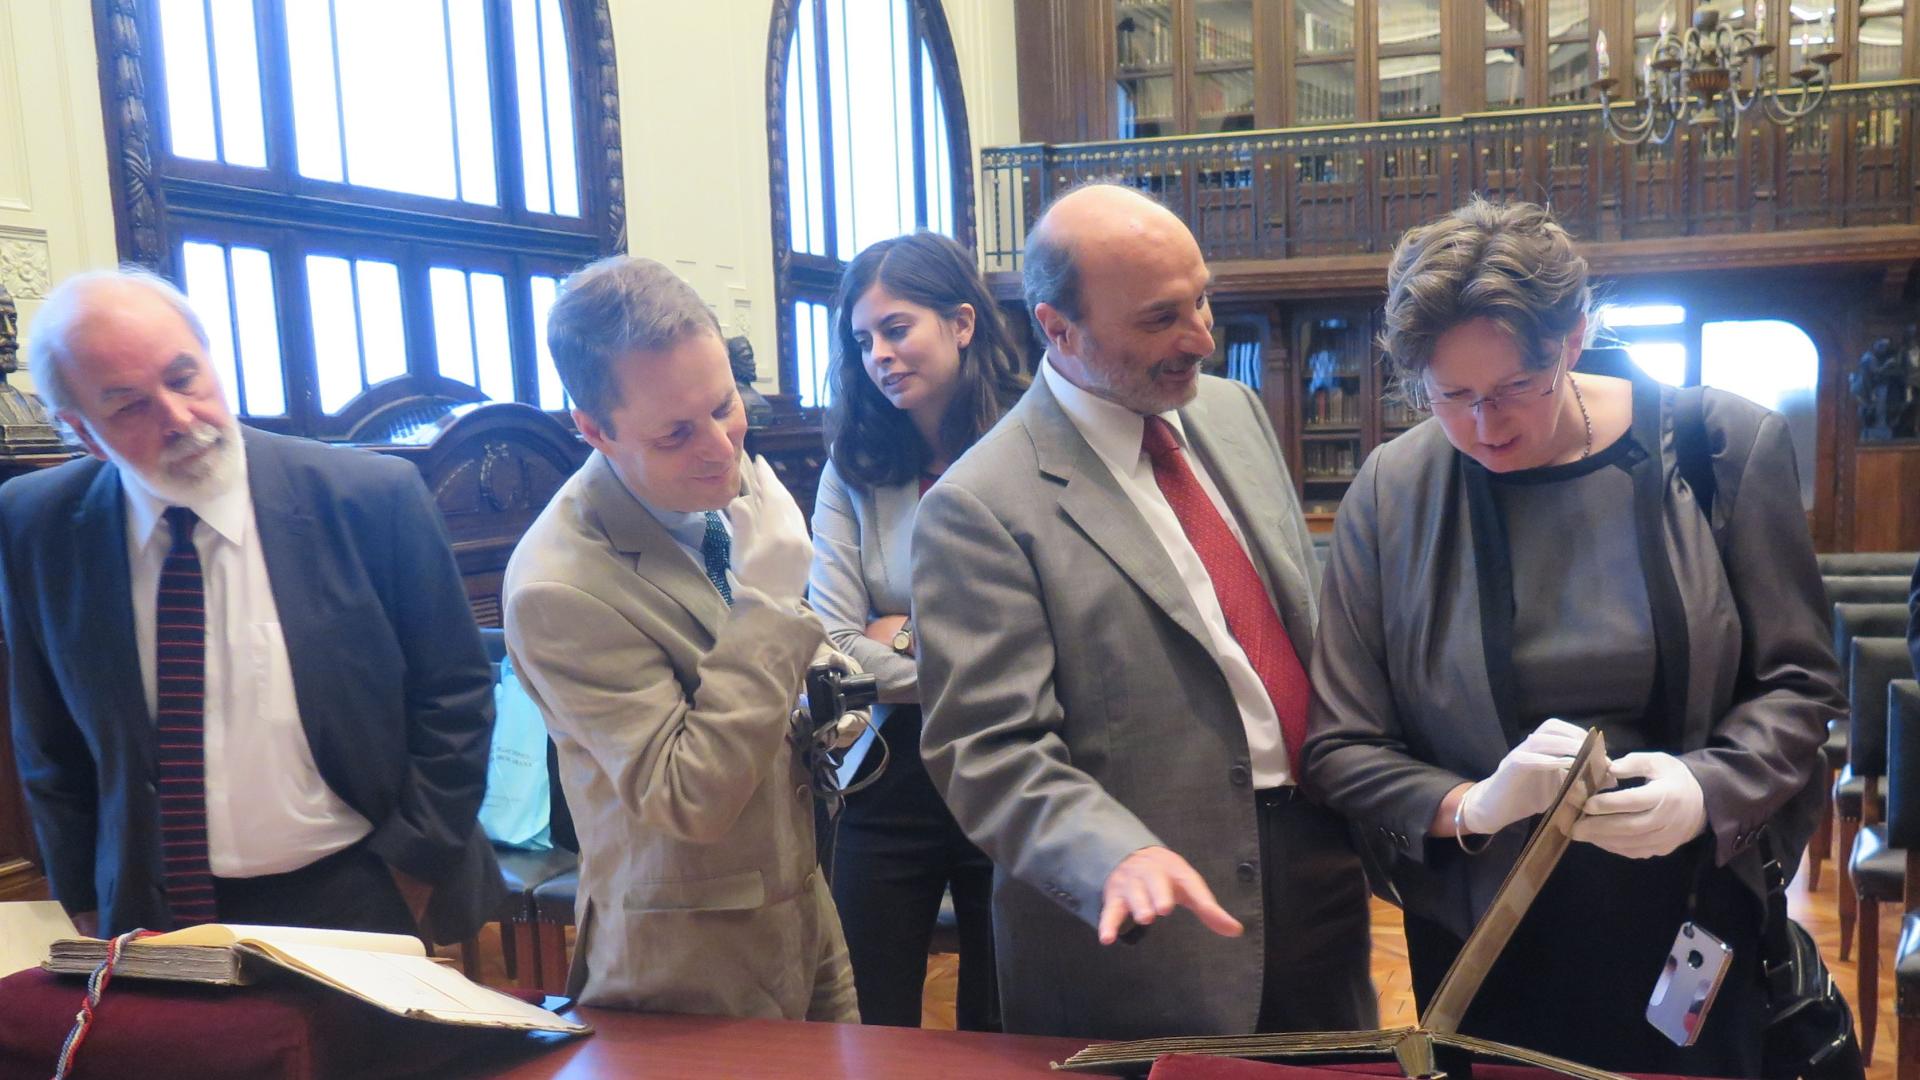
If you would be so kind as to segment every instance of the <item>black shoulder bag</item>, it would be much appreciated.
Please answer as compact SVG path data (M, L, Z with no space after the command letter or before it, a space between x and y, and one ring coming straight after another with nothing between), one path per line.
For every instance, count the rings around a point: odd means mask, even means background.
M1783 863L1770 829L1762 829L1759 839L1767 897L1762 936L1762 967L1766 978L1769 1010L1762 1059L1762 1075L1768 1080L1864 1080L1865 1069L1849 1006L1834 983L1813 939L1787 912ZM1710 526L1716 486L1704 418L1701 387L1679 390L1674 403L1674 434L1677 466Z

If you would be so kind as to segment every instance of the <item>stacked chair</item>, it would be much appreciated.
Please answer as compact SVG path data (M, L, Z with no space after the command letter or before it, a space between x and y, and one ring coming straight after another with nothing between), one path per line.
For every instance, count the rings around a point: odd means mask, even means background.
M1889 771L1887 779L1887 843L1906 852L1908 879L1920 881L1920 868L1912 864L1920 852L1920 684L1909 679L1895 681L1890 692L1888 725ZM1897 1080L1920 1080L1920 913L1910 901L1901 926L1895 964L1898 1041Z
M1834 654L1844 673L1850 657L1850 642L1854 636L1904 635L1909 583L1920 552L1821 553L1817 558L1829 605L1833 605ZM1830 805L1822 811L1820 824L1808 847L1809 886L1818 889L1823 861L1833 852L1840 862L1839 902L1844 925L1851 926L1853 895L1846 864L1861 816L1862 783L1843 772L1848 762L1848 725L1840 720L1829 725L1829 737L1823 747L1820 768L1821 789ZM1851 938L1843 935L1841 959L1846 960L1851 951ZM1837 832L1841 841L1836 853L1832 843ZM1868 612L1863 605L1885 605ZM1843 613L1840 604L1850 605Z
M1858 940L1856 1006L1860 1021L1860 1038L1863 1054L1871 1056L1877 1026L1879 962L1879 906L1883 903L1902 903L1906 895L1907 855L1904 830L1897 836L1880 819L1880 787L1888 781L1891 702L1896 685L1912 685L1914 672L1905 637L1860 637L1853 640L1849 668L1850 731L1850 771L1863 785L1862 815L1848 863L1848 876L1856 902ZM1847 897L1843 890L1841 908L1843 941L1849 935Z
M1840 853L1849 853L1863 813L1865 782L1848 767L1849 721L1844 719L1831 722L1819 765L1822 790L1830 794L1832 814L1823 814L1816 832L1809 845L1808 869L1810 890L1819 888L1821 865L1831 847L1836 828L1841 838ZM1906 632L1908 613L1905 603L1837 603L1833 605L1833 650L1844 671L1850 662L1853 641L1859 637L1902 637ZM1852 892L1844 857L1841 866L1840 906L1850 912ZM1842 960L1846 958L1848 946L1843 942Z

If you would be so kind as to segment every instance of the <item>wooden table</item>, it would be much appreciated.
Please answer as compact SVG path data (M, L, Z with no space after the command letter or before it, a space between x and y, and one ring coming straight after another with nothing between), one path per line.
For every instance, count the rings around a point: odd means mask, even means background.
M1087 1046L1087 1040L787 1021L665 1015L582 1008L565 1014L594 1026L596 1033L501 1063L498 1059L459 1076L508 1080L584 1080L606 1078L826 1078L912 1078L916 1080L976 1080L980 1078L1061 1077L1048 1067Z

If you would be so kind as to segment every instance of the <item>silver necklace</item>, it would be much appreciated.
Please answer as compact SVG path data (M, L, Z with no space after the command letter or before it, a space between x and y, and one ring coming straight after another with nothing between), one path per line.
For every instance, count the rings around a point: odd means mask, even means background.
M1580 458L1585 459L1591 455L1593 440L1593 430L1591 420L1579 386L1570 372L1567 377L1573 390L1577 405L1583 421L1585 432L1585 440L1583 452Z

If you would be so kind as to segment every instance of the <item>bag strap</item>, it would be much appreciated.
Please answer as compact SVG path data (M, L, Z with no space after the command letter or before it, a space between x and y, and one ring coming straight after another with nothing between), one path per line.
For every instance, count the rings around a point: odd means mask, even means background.
M1712 466L1711 453L1704 416L1703 387L1690 387L1679 390L1675 395L1674 416L1674 436L1678 472L1687 483L1710 526L1717 487Z

